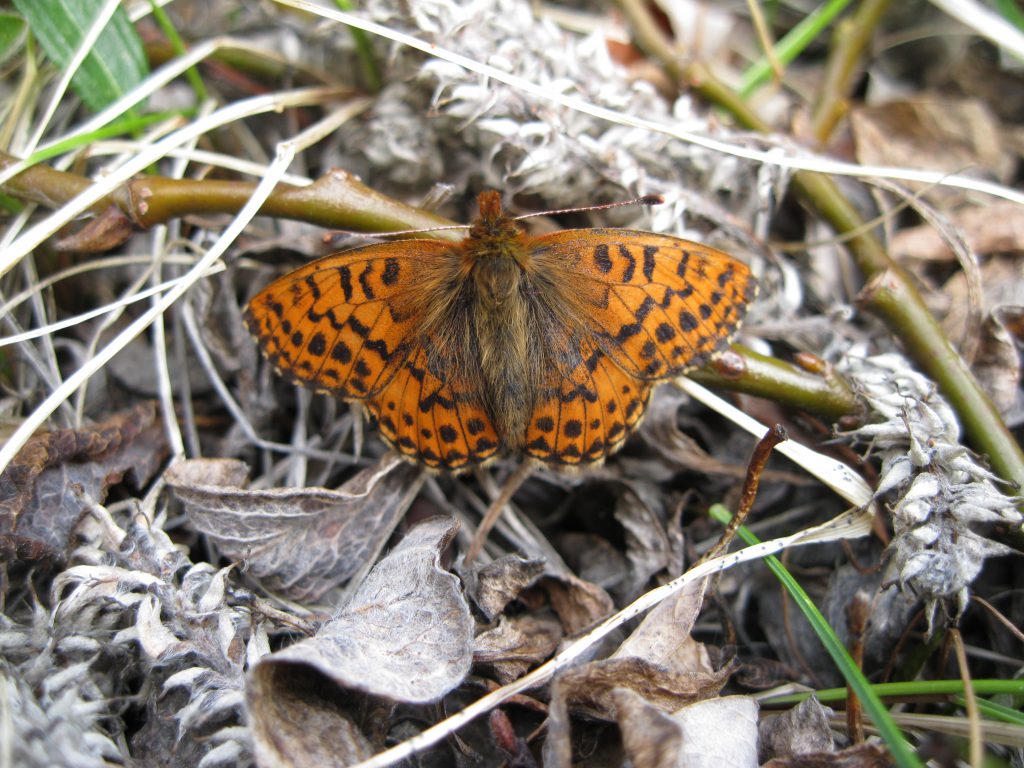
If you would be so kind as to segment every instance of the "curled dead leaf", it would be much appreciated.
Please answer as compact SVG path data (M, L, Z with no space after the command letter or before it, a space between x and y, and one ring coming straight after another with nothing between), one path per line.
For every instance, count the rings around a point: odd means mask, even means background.
M669 714L663 712L632 690L618 689L613 692L617 722L622 735L624 753L634 767L639 768L714 768L727 765L739 768L754 768L757 764L757 703L750 697L730 696L701 701Z
M668 715L644 700L640 695L629 689L618 689L613 692L617 722L622 735L623 751L635 768L677 768L682 745L679 725Z
M440 566L440 557L458 530L453 518L429 518L412 529L398 545L372 569L351 600L331 621L327 622L315 636L260 659L251 674L247 698L257 761L260 766L345 764L368 743L346 707L356 691L389 701L420 704L437 700L462 682L472 663L473 622L457 578ZM313 763L307 756L334 755L333 762ZM291 698L286 710L279 703L284 695Z
M561 625L555 621L527 616L509 617L501 616L495 626L479 634L475 639L474 660L479 663L492 665L497 679L501 684L507 684L519 678L531 668L548 659L555 651L562 636Z
M799 755L817 753L830 753L834 751L834 741L829 721L832 711L811 696L796 706L779 716L763 720L759 727L760 758L762 762L772 759L787 759Z
M196 528L209 536L226 558L245 562L247 573L268 589L298 600L315 600L329 589L348 580L377 557L418 492L423 479L420 470L398 459L389 459L359 473L337 490L318 488L284 488L254 491L243 488L248 479L248 468L236 460L196 459L179 462L167 470L165 479Z
M636 657L626 657L595 661L570 670L561 676L560 682L570 704L586 709L595 716L613 719L616 713L613 692L622 687L632 690L663 711L671 712L684 706L716 695L728 679L730 668L717 671L698 671L688 674Z
M571 635L593 625L614 612L614 603L606 591L596 584L579 578L569 571L555 576L544 576L539 583L548 594L551 605L561 621L565 633Z
M168 447L155 402L147 402L121 412L91 426L43 433L31 438L0 476L0 559L9 562L19 560L31 562L63 559L75 527L91 506L104 500L110 487L128 477L137 488L147 483L167 457Z
M479 567L464 575L468 583L467 591L487 620L492 621L502 613L508 604L518 596L522 590L533 584L544 573L546 562L543 558L526 559L516 554L510 554Z

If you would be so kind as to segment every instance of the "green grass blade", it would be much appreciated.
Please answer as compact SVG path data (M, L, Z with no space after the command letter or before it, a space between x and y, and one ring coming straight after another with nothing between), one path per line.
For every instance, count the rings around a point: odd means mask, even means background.
M997 11L1008 21L1012 23L1020 29L1024 30L1024 11L1015 0L996 0L995 5Z
M150 4L154 18L167 38L172 48L178 56L184 56L187 52L185 44L169 16L155 0L150 0ZM195 94L197 103L203 103L208 97L208 91L197 68L193 66L186 71L186 77Z
M804 590L775 556L765 557L766 564L783 585L807 619L828 653L859 700L866 714L878 730L896 764L904 768L918 768L922 765L890 716L888 711L868 680L863 675L827 621ZM722 505L714 505L709 512L719 522L727 523L731 515ZM748 545L760 543L756 536L743 525L738 534Z
M909 698L927 696L955 696L964 693L964 684L962 680L920 680L874 684L873 689L879 697ZM1024 680L1007 680L977 679L972 681L972 687L978 696L998 695L1008 695L1024 697ZM843 701L847 695L847 688L833 688L821 690L766 697L763 702L773 705L787 705L796 704L813 694L820 702Z
M22 17L11 14L0 14L0 63L4 62L10 55L19 49L26 30L26 22Z
M366 33L359 29L348 27L355 43L358 57L362 64L363 71L367 84L372 91L379 91L382 86L381 76L377 68L372 48ZM334 0L335 5L342 11L350 11L354 9L355 4L350 0Z
M72 79L71 87L92 111L99 111L140 83L149 71L141 42L123 9L119 7ZM14 4L28 22L30 28L51 61L63 70L70 62L104 3L104 0L14 0Z
M780 64L789 64L807 48L849 4L852 0L830 0L809 14L779 41L775 44L775 52ZM744 99L768 80L772 72L771 63L763 56L745 72L738 90Z

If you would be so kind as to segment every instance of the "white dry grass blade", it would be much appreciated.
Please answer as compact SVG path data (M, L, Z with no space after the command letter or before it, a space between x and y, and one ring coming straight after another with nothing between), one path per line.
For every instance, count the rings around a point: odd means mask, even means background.
M241 43L229 37L218 37L203 42L190 49L183 55L170 61L150 74L144 81L101 111L68 132L41 144L36 149L40 152L96 131L108 125L129 110L208 57L222 50L243 50L261 52L269 58L278 57L276 53ZM32 165L24 160L11 165L0 172L0 185Z
M793 546L859 537L871 531L871 515L860 513L846 513L826 523L793 535L772 540L703 563L670 582L647 593L619 612L604 621L584 636L576 640L547 662L513 683L491 692L446 719L411 738L358 764L353 768L383 768L408 758L450 736L473 719L486 713L518 694L546 683L558 672L573 665L588 655L597 643L611 633L695 581L739 564L762 558Z
M0 275L4 274L22 258L66 224L133 176L164 157L166 152L189 142L195 137L225 125L257 114L322 103L341 92L334 88L305 88L248 98L221 108L209 115L187 125L141 151L133 158L24 232L8 246L0 256Z
M171 456L175 458L184 456L186 451L181 422L175 415L174 388L171 381L167 342L163 314L156 317L152 326L152 350L159 400L164 420ZM167 241L173 231L175 238L180 234L181 222L176 220L155 227L149 240L151 257L149 282L157 284L164 270ZM170 163L169 178L182 179L188 169L189 161L183 158L174 158ZM86 387L79 389L77 398L80 409L84 409ZM214 102L208 99L199 113L205 115L214 108ZM194 139L182 149L195 149L198 139ZM137 149L127 154L133 157ZM191 408L186 413L191 418Z
M0 449L0 473L5 469L25 443L59 406L176 301L216 263L257 213L298 152L336 129L341 123L368 106L369 100L359 99L336 111L294 138L278 144L276 156L246 204L212 246L172 288L120 333L90 361L61 383L22 423ZM337 92L331 88L310 88L251 98L218 110L207 117L179 130L153 145L78 196L17 239L3 258L13 264L58 228L136 173L163 157L164 150L185 144L193 137L235 120L255 114L294 106L323 103Z
M843 463L792 440L788 440L777 445L774 450L792 460L807 472L821 481L856 508L865 509L872 505L873 491L863 478ZM679 377L672 383L692 397L731 421L738 426L759 439L765 435L769 428L700 385L685 377Z
M107 269L115 270L131 266L147 266L151 261L151 257L139 255L127 255L102 258L80 263L38 280L15 295L0 306L0 321L22 303L53 285L80 274ZM165 257L165 263L188 267L196 263L194 258L172 255ZM12 342L13 336L6 339L0 339L0 346Z
M763 151L733 144L681 129L670 124L628 115L591 104L582 99L569 96L432 44L364 19L319 5L311 0L272 0L277 3L374 34L459 66L467 70L509 85L535 97L613 123L663 134L717 152L784 168L863 178L885 178L951 187L979 192L1024 205L1024 193L1001 185L959 175L913 169L851 164L816 155L795 147L786 150L781 147Z
M101 316L121 311L136 302L161 294L173 288L183 278L178 278L159 283L150 287L136 291L118 300L77 315L14 335L0 338L0 348L54 333ZM216 264L200 277L208 277L224 271L224 265Z
M208 150L182 147L169 151L165 157L185 160L192 164L204 164L261 179L267 169L265 164ZM88 154L93 158L106 155L133 154L141 150L146 145L141 142L124 139L100 141L90 145ZM307 176L298 175L293 173L285 173L280 182L301 187L312 185L313 180Z
M1019 61L1024 62L1024 33L1012 24L989 8L973 0L931 0L931 3L995 45L1014 55Z

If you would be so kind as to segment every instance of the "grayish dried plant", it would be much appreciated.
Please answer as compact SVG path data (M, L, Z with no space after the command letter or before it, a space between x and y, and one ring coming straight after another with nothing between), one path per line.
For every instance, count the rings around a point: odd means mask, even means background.
M868 454L881 460L881 471L876 496L890 498L895 533L888 552L899 584L925 600L931 627L936 620L939 607L952 602L957 616L967 605L970 586L988 557L1012 553L1010 549L988 537L995 525L1019 525L1022 518L1015 505L1019 500L1006 495L997 487L998 478L960 442L961 430L955 413L930 380L914 370L906 359L895 353L866 358L846 357L840 366L872 410L873 421L846 434L854 442L867 445Z

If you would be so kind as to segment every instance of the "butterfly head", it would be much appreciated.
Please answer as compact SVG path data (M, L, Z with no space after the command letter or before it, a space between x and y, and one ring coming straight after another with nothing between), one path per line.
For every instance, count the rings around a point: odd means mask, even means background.
M470 227L466 244L479 255L517 255L512 252L524 250L521 245L524 235L522 228L502 210L499 192L492 190L485 190L478 195L479 217Z
M531 257L525 234L519 225L502 211L499 192L486 190L478 196L480 215L470 228L468 236L462 244L464 274L471 277L484 308L502 309L518 297L523 273L531 270Z

